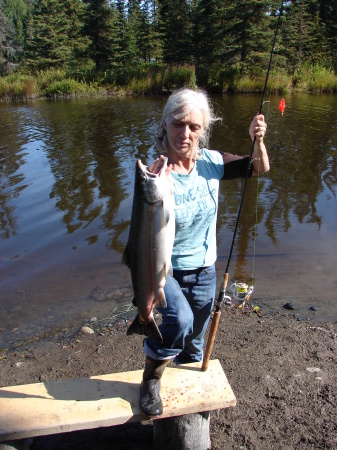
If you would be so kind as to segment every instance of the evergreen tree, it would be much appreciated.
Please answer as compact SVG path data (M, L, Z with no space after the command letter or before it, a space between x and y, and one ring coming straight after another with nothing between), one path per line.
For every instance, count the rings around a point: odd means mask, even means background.
M26 42L26 57L28 65L33 68L40 69L46 69L51 67L58 68L63 68L67 62L71 59L71 49L68 44L67 23L66 10L63 6L63 1L62 3L55 0L38 0L34 5L32 15L31 32L32 34Z
M151 60L153 50L151 36L150 10L150 2L147 0L145 0L141 6L139 19L138 30L138 43L139 55L141 59L145 62L150 62Z
M149 15L148 17L149 27L149 40L150 48L149 46L150 56L149 60L160 62L163 60L163 51L162 34L160 30L159 19L159 7L158 0L144 0L142 8L144 12L145 8ZM143 16L147 17L146 16L143 11Z
M193 36L195 60L197 68L210 65L214 63L221 63L223 55L223 3L216 0L200 0L195 4L193 12Z
M324 25L325 33L325 37L327 41L327 55L329 59L332 63L335 70L337 71L337 0L321 0L319 7L319 16L321 21Z
M21 45L25 44L24 43L24 22L27 15L28 9L27 4L22 0L3 0L1 5L1 9L6 16L11 20L15 28L17 38Z
M193 48L191 40L191 23L189 13L190 10L189 5L186 0L159 0L159 27L162 34L163 54L164 63L173 64L181 64L193 62Z
M317 3L312 0L296 0L288 3L286 11L286 22L283 31L283 42L289 67L293 71L300 66L306 61L319 62L322 60L322 52L325 46L324 27L319 18Z
M88 45L88 39L82 36L83 21L83 3L79 0L39 0L34 3L32 11L28 16L25 24L26 28L26 36L25 55L28 66L38 70L52 68L63 68L67 69L72 68L72 72L78 72L87 62L84 56Z
M16 60L16 56L18 53L19 44L16 37L17 35L15 28L12 21L4 14L2 6L3 2L0 0L0 64L1 72L6 72L11 70L10 66L13 66Z
M66 7L66 12L68 23L68 44L71 49L71 58L67 64L72 74L82 74L84 71L92 68L94 63L90 58L88 52L90 41L89 37L84 35L83 29L85 20L85 7L82 1L76 0L66 0L64 3Z
M271 28L272 23L270 17L272 9L273 3L267 0L243 0L239 2L233 2L227 1L225 10L224 19L225 46L224 53L226 62L233 65L239 65L240 71L247 71L253 74L260 75L268 65L271 46L273 39L273 31Z
M129 33L127 21L125 4L125 0L116 0L116 22L115 26L116 36L116 41L118 49L115 56L114 60L114 64L120 66L125 65L128 61Z
M116 40L116 33L115 28L116 16L114 12L113 6L111 7L106 0L85 0L86 7L84 31L84 35L89 38L90 43L88 49L90 59L94 60L96 71L103 71L111 67L116 58L116 54L119 50Z
M141 59L139 47L140 47L140 41L141 37L140 33L141 17L141 9L139 0L128 0L127 5L127 22L125 38L126 42L126 52L129 63L138 63Z

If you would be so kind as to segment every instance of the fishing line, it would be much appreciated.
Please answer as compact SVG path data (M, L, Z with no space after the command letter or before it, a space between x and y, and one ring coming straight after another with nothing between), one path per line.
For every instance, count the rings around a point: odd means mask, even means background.
M210 358L221 314L221 305L225 298L231 300L230 297L225 297L229 274L229 267L233 249L240 216L246 187L250 169L251 168L252 160L256 138L254 138L250 159L247 169L245 180L235 226L232 242L224 275L222 284L221 284L215 310L211 324L211 328L209 334L206 348L201 369L202 371L206 371L208 367ZM261 113L263 107L264 101L273 54L280 21L282 14L284 0L282 0L280 9L273 43L264 87L260 105L259 114Z
M252 269L251 282L254 286L255 276L255 262L256 252L257 230L258 216L259 194L259 180L260 182L259 166L258 169L256 195L255 218L254 232L253 249ZM276 68L278 64L279 57L279 53L276 53L271 79L269 87L269 94L268 101L263 102L268 104L266 116L266 122L268 122L270 112L271 98L271 94L276 72ZM284 20L282 22L280 33L282 36L282 32L284 25ZM275 37L274 43L277 41ZM275 52L275 44L274 46L274 54Z
M233 250L240 217L244 198L247 183L252 161L252 157L256 140L255 136L252 146L250 157L250 162L248 165L245 179L242 191L242 194L237 216L231 245L230 250L228 257L225 273L228 273L232 254ZM282 0L276 28L270 58L266 77L259 110L259 114L261 114L264 103L264 99L266 92L269 75L273 56L276 39L281 18L283 9L283 4L284 0Z

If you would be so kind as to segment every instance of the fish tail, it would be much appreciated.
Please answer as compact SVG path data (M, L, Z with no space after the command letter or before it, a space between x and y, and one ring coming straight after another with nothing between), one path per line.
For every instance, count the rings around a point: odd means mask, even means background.
M136 317L129 327L127 331L127 335L138 334L147 336L151 338L157 342L162 343L163 339L161 334L155 321L153 317L149 324L145 325L146 324L141 324L139 320L139 315L138 313Z

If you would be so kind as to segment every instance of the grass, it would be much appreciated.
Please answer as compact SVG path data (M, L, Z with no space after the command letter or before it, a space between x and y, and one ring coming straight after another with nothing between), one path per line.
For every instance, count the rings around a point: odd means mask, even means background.
M328 93L337 92L337 78L332 69L326 68L321 66L317 64L305 64L296 70L293 78L294 80L294 85L297 90L324 93L322 92Z
M0 77L0 98L2 99L20 97L18 98L23 98L32 97L36 91L36 78L29 75L28 76L21 74L16 73L16 74L9 75L6 77Z
M143 94L158 94L170 92L176 88L183 86L194 88L197 84L196 75L194 66L185 65L179 66L167 66L155 63L151 64L141 64L131 67L120 67L101 74L96 74L91 71L90 76L79 79L60 69L50 69L32 74L20 72L5 76L0 78L0 100L22 98L95 95L104 92ZM282 93L297 90L308 92L337 92L337 77L333 70L314 64L306 63L296 70L293 76L284 73L270 74L268 85L268 91ZM206 82L203 87L211 91L215 89L218 91L239 93L246 92L260 92L264 89L265 77L242 75L237 71L229 69L225 71L221 66L210 68L209 73L202 72Z

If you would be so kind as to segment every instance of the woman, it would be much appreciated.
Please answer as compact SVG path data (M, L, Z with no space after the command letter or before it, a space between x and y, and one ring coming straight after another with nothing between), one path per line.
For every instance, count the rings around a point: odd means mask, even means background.
M158 308L163 317L160 329L163 339L162 345L150 338L145 338L143 351L146 355L146 362L140 392L140 407L144 414L151 417L162 414L162 402L159 394L161 377L166 366L173 358L178 365L202 360L204 337L212 309L215 296L216 284L215 262L216 258L216 225L218 202L219 181L242 177L254 175L261 174L269 170L269 160L263 140L267 126L262 115L255 115L249 130L253 142L255 140L251 166L249 167L250 156L242 157L206 149L211 125L216 121L211 104L204 92L183 89L173 93L169 98L163 111L160 135L156 143L159 154L167 156L174 189L176 232L172 255L173 277L168 277L164 290L167 304L167 308ZM161 157L151 164L149 170L155 172Z

